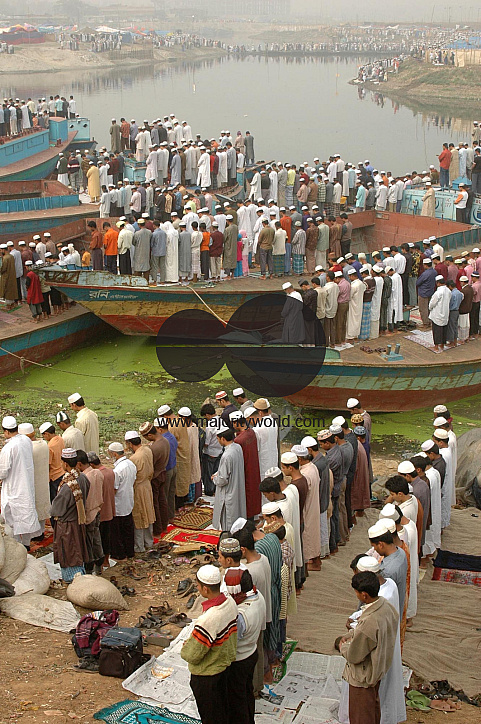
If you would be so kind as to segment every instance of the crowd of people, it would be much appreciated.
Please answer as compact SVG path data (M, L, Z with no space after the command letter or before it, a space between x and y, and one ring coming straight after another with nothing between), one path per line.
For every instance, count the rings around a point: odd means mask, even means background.
M101 575L109 556L117 560L128 560L153 548L153 535L161 536L179 508L202 497L213 500L213 527L222 531L217 551L223 574L214 566L203 567L197 573L198 589L204 600L203 611L182 651L192 676L192 687L203 724L229 721L228 709L239 717L236 721L253 722L254 699L282 655L287 620L297 612L297 600L310 577L320 575L322 559L335 555L347 544L353 527L371 504L371 417L356 398L347 399L345 416L335 416L330 427L304 437L291 447L280 444L280 420L265 397L252 401L241 387L229 394L223 389L201 407L199 418L185 405L176 414L168 404L160 405L155 419L125 432L124 439L107 444L108 463L100 454L101 420L78 392L68 396L68 408L51 415L36 431L33 425L8 414L1 420L5 443L0 452L1 512L16 539L26 546L43 537L47 518L54 527L54 560L60 564L63 580L69 583L78 572ZM374 647L362 649L368 617L363 606L349 618L349 632L337 643L347 662L345 673L351 722L379 722L379 718L355 718L352 712L363 696L371 714L379 706L395 723L405 719L400 653L404 638L416 615L419 572L440 547L442 530L448 526L455 493L457 446L449 410L440 404L434 408L432 435L412 458L400 461L397 474L385 481L387 494L377 522L368 530L367 552L356 556L351 566L355 573L352 584L363 604L377 601L379 592L394 608L382 606L389 623L388 631L380 624ZM366 680L359 665L376 662Z
M48 100L44 97L36 102L29 97L27 101L16 98L4 99L0 107L0 137L12 138L26 133L36 128L45 129L49 127L49 117L76 118L76 102L72 94L68 101L65 97L58 95L50 96Z

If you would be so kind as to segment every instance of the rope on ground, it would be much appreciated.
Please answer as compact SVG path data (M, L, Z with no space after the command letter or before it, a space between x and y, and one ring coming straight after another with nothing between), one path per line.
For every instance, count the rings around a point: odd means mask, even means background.
M87 376L93 378L108 379L112 379L113 375L108 376L100 375L96 375L88 373L84 373L76 371L60 369L49 364L45 364L37 362L16 354L0 346L0 351L4 352L9 355L19 360L21 371L24 372L25 364L33 365L54 371L69 374L74 374L80 376Z

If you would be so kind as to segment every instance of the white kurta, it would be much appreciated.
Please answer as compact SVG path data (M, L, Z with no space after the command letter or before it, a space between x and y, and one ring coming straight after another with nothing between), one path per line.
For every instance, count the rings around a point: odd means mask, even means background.
M278 194L278 177L276 171L272 170L269 174L270 185L269 192L269 197L273 199L277 204Z
M374 279L376 286L372 299L371 308L371 322L379 322L380 318L380 309L381 299L384 282L383 278L375 276Z
M238 227L239 231L245 230L249 243L252 244L254 237L250 214L246 206L242 206L237 210Z
M294 542L295 564L296 568L301 568L303 565L303 560L301 539L300 518L299 495L297 487L290 483L284 490L284 494L289 502L292 513L292 517L289 521L293 527L294 533Z
M6 442L0 453L0 479L2 483L0 503L2 513L6 522L12 529L15 536L40 533L40 525L35 506L34 465L33 460L32 441L24 435L17 434Z
M451 450L449 448L439 448L439 452L445 461L446 465L446 470L444 482L441 493L441 513L442 519L441 524L443 528L447 527L450 523L452 499L455 494L454 489L454 480L452 458Z
M407 610L407 618L411 618L417 614L417 594L419 579L418 537L416 523L409 519L409 521L399 533L400 539L404 541L409 548L411 572L410 579L410 589Z
M448 438L449 450L451 451L453 476L454 480L453 491L452 505L456 505L456 494L455 489L457 465L457 438L455 433L451 429L448 432Z
M351 294L349 304L347 323L347 330L346 339L356 339L359 335L361 326L363 303L363 296L366 288L364 283L360 279L355 279L351 284Z
M388 303L388 322L391 323L392 319L392 313L394 310L394 324L403 321L403 304L402 281L400 275L396 272L391 276L392 284L392 291Z
M251 180L249 198L256 200L261 196L261 177L259 172L256 172Z
M157 172L158 168L157 167L158 157L156 151L152 150L149 154L147 159L146 174L146 180L149 181L157 179Z
M451 295L451 291L444 284L443 286L438 287L429 301L429 319L435 324L441 326L445 326L448 324L449 316L449 308Z
M85 406L77 414L75 425L83 434L86 448L85 452L95 452L98 456L99 452L99 426L97 414Z
M217 152L217 155L219 160L218 177L218 186L222 185L227 183L228 177L227 158L227 154L225 150Z
M398 724L406 720L406 708L405 703L399 625L394 648L392 663L387 673L380 681L379 694L381 710L381 724ZM386 578L379 591L379 595L386 599L396 610L399 616L399 597L396 583L392 579ZM341 699L338 714L340 724L349 724L349 684L343 680L341 687ZM357 620L362 613L362 609L351 614L350 618L354 619L352 627L357 626Z
M244 460L242 448L234 442L224 448L217 473L213 476L213 481L216 487L213 516L213 527L220 530L230 530L234 522L240 517L246 517L245 481Z
M178 282L179 278L178 259L178 242L179 236L171 222L166 222L162 225L167 234L166 265L166 282Z
M208 188L211 184L210 163L210 157L208 153L204 152L201 156L199 160L197 166L198 168L197 185Z
M431 508L431 516L432 522L430 527L426 530L425 539L425 543L423 547L423 556L435 554L436 549L441 548L441 480L439 472L433 467L429 467L426 471L426 477L430 480Z
M278 465L277 434L277 427L274 423L273 419L270 415L263 418L259 418L253 428L257 438L257 443L259 462L260 476L262 481L266 477L265 473L269 469Z
M49 516L51 504L50 502L49 479L49 451L47 442L44 439L32 441L32 446L34 470L35 505L39 521L45 521Z

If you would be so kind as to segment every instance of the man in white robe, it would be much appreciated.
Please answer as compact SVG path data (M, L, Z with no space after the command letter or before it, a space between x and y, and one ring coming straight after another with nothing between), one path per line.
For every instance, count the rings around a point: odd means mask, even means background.
M277 205L278 197L278 175L275 167L269 171L269 179L270 183L269 192L269 198L273 199L273 200Z
M124 210L124 214L127 215L131 213L130 206L131 201L132 197L132 187L130 183L129 179L124 179L123 198L124 204L123 208Z
M391 504L386 504L380 512L380 520L384 518L390 519L394 521L396 525L396 531L399 537L408 547L409 551L410 573L410 588L407 609L407 618L409 622L417 613L417 593L419 578L418 535L416 523L404 514L401 509L402 516L400 517L398 511L401 507Z
M263 414L267 411L254 408L246 409L244 414L257 437L257 444L260 474L261 480L265 478L265 471L278 465L278 450L277 446L278 440L278 426L275 419L270 414Z
M149 146L149 153L147 158L146 175L146 181L156 180L157 176L157 164L158 158L157 153L154 149L154 146Z
M163 142L162 146L157 152L157 182L161 185L168 176L168 172L169 152L165 146L166 142Z
M371 320L370 339L377 339L379 336L380 310L382 293L384 282L383 277L381 276L383 269L375 264L372 268L373 277L376 285L371 304Z
M251 217L247 207L242 202L237 211L237 216L238 226L239 232L245 230L250 247L252 245L254 237L253 231L251 223Z
M455 480L452 455L449 445L449 438L447 430L441 428L437 428L432 436L432 440L438 445L439 451L446 464L446 470L444 482L442 489L442 498L441 502L442 508L442 527L445 528L450 522L452 501L455 500Z
M348 312L346 339L354 339L358 338L360 332L361 326L363 303L363 297L365 289L365 284L357 278L357 274L355 270L349 273L349 278L351 282L351 291Z
M47 442L43 439L36 439L34 427L31 423L23 423L18 426L18 431L20 435L24 435L32 441L32 448L34 471L35 505L40 527L40 536L44 533L46 519L49 518L51 504L50 500L49 479L49 450Z
M219 164L217 177L217 181L218 187L220 187L227 184L228 177L227 162L227 153L225 149L221 148L217 153Z
M1 511L7 525L12 528L15 539L28 547L32 536L40 535L40 526L35 506L35 491L32 443L25 435L19 433L16 419L12 416L5 416L2 421L2 428L6 442L0 452L0 465L1 497L0 501Z
M174 148L172 151L172 157L170 166L171 176L171 186L175 187L176 185L181 183L181 160L180 156Z
M250 188L249 199L257 199L261 197L261 176L258 170L254 174L252 179L250 183Z
M99 452L99 424L97 414L86 406L82 396L78 393L74 393L67 398L71 409L77 412L75 426L83 433L85 442L86 452L95 452L98 456Z
M202 153L197 164L198 171L197 180L197 185L207 188L211 186L210 161L210 155L206 152L205 147L201 147Z
M216 488L213 517L213 527L221 530L230 530L234 522L241 517L246 518L245 476L244 469L244 460L242 448L234 440L235 433L230 427L224 426L217 434L217 438L224 450L220 460L218 471L211 477Z
M184 142L190 141L192 138L192 130L190 125L185 121L183 121L182 124L182 134Z
M392 282L392 286L391 295L388 302L388 328L390 332L397 326L399 322L403 321L403 303L402 280L400 275L396 272L392 266L386 264L385 270L391 278Z
M179 278L178 259L179 236L178 232L169 220L159 227L163 229L167 235L166 260L165 278L167 282L178 282Z

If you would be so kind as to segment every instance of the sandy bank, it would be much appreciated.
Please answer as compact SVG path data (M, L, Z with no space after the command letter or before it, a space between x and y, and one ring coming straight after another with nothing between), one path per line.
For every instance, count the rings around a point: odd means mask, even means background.
M140 59L136 57L128 58L109 57L110 53L96 53L88 51L87 46L78 51L71 51L67 49L60 49L57 43L46 43L41 45L29 46L17 46L13 55L0 54L0 74L8 74L57 72L71 70L86 70L125 67L130 67L155 63L173 63L185 60L199 60L207 58L219 58L226 52L218 48L192 48L185 51L179 48L154 49L154 58Z

